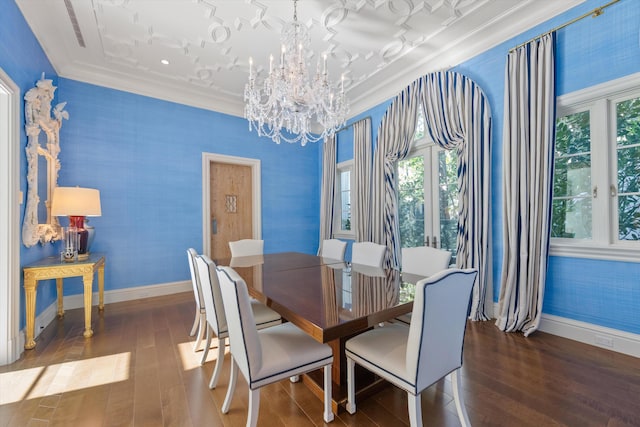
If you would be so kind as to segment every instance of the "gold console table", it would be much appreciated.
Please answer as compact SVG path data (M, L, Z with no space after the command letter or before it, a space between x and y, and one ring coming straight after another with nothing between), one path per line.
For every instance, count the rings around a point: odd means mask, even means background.
M26 332L25 349L33 349L36 344L34 339L35 331L35 318L37 283L41 280L56 279L58 316L64 317L63 300L63 278L80 276L83 278L84 290L85 328L84 337L88 338L93 335L91 324L92 294L93 277L96 270L98 271L99 311L104 310L104 277L105 255L96 253L91 253L87 260L80 260L73 262L67 262L61 261L59 256L45 258L35 263L23 267L24 279L26 314Z

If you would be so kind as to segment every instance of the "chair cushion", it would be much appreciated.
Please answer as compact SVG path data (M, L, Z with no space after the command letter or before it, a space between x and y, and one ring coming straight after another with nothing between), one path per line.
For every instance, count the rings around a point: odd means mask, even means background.
M262 365L258 372L250 374L252 378L250 386L252 390L277 381L314 370L333 362L332 348L327 345L319 343L290 322L280 325L258 331L262 352Z
M406 352L409 329L406 324L393 323L360 334L348 340L345 346L345 352L348 358L355 360L358 364L375 373L381 371L386 373L390 382L408 391L414 391L415 378L408 378L406 363Z
M282 320L280 315L257 300L251 298L250 302L253 313L256 326L257 329L260 329L280 324Z

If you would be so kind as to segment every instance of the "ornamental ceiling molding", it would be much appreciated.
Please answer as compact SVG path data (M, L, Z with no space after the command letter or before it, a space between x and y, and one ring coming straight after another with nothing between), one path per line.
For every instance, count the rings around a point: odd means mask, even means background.
M69 0L65 2L42 2L38 0L16 0L59 76L239 116L243 115L243 89L249 71L248 58L253 56L257 73L268 73L268 52L278 52L281 29L290 18L291 2L284 0L217 1L213 0L164 0L160 3L141 0ZM345 90L354 115L391 98L409 82L426 73L456 65L584 1L487 0L300 0L299 20L309 27L313 53L328 53L330 79L336 81L345 72ZM160 65L160 59L169 59L170 65Z

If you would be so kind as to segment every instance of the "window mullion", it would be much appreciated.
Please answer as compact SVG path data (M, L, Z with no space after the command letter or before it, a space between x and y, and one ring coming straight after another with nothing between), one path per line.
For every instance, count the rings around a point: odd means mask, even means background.
M610 150L609 145L609 123L607 110L608 104L607 99L597 100L591 111L591 160L592 182L592 197L597 188L597 196L592 198L592 234L594 242L605 243L610 243L610 237L612 221L610 207L609 209L610 197L609 193L610 183L610 177L607 171L607 168Z

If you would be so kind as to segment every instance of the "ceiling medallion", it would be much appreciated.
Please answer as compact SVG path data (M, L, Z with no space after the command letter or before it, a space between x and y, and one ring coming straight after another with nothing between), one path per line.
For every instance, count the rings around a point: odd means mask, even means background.
M294 8L293 21L284 26L281 36L281 44L280 62L275 68L273 54L269 58L269 73L262 83L256 82L252 58L249 59L249 81L245 86L244 98L245 102L245 117L249 122L250 132L254 127L260 136L267 136L278 144L283 140L290 143L300 142L303 147L308 141L317 142L334 134L345 122L349 107L344 94L344 74L339 89L329 81L327 69L327 54L323 55L322 66L318 60L316 73L312 80L308 69L307 60L311 55L309 31L306 26L297 21L297 0L294 0Z

